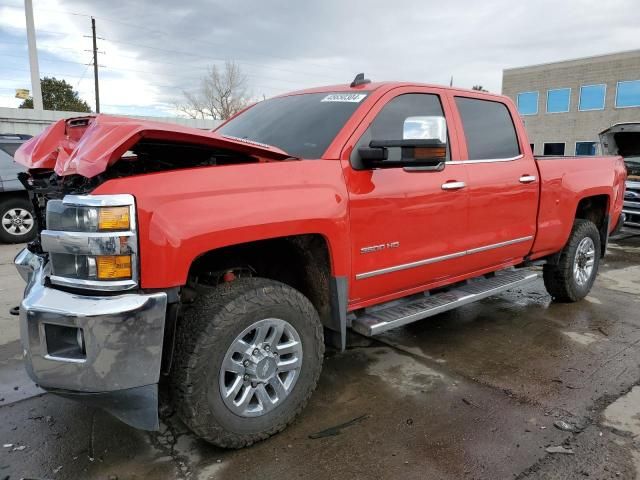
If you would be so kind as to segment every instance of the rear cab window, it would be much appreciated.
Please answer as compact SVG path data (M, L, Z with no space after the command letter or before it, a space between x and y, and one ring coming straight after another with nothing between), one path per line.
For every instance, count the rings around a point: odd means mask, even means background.
M462 122L467 146L468 160L488 160L507 159L518 157L521 153L514 123L508 108L505 104L497 101L455 96L455 100Z

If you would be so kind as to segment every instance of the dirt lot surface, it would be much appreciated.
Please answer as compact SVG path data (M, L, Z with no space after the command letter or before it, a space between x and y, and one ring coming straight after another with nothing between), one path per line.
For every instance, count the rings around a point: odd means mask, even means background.
M591 295L577 304L553 304L540 282L389 333L373 340L354 336L346 353L328 353L318 390L298 420L287 431L250 448L237 451L219 450L194 438L170 412L164 418L160 432L148 433L129 428L103 412L42 392L28 379L22 368L17 318L7 312L19 302L23 284L11 263L18 246L0 246L0 480L26 478L51 479L250 479L332 478L475 479L640 479L640 305L640 235L626 234L612 242Z

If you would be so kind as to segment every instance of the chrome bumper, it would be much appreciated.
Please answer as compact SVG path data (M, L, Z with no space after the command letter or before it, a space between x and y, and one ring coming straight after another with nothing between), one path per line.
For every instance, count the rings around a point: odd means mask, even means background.
M16 256L15 263L21 275L27 282L24 298L20 306L20 330L26 368L31 378L43 388L68 396L99 399L116 399L101 406L128 423L141 428L152 429L157 426L157 385L160 375L167 297L166 293L138 294L129 293L115 296L96 296L71 293L48 287L45 283L48 267L42 258L25 249ZM83 355L66 357L57 352L52 354L53 337L47 333L58 327L70 327L81 330ZM140 422L130 420L132 408L141 414ZM138 400L127 407L127 399L133 395ZM115 411L107 405L115 403L122 412ZM155 409L154 422L149 416L151 409Z

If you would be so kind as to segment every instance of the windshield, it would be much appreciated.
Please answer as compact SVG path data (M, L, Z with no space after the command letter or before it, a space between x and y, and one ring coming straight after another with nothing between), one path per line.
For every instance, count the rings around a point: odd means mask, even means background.
M631 180L640 180L640 157L628 157L624 159L627 168L628 178Z
M368 94L368 92L351 93L332 93L325 92L286 96L270 99L258 103L233 119L215 132L222 134L250 140L278 147L293 156L303 158L320 158L345 123Z

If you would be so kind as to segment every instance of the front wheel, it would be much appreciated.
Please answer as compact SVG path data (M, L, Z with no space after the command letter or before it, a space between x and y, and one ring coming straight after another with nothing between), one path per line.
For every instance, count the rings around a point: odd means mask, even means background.
M176 355L171 377L173 396L178 415L196 435L218 446L230 448L240 448L266 438L284 429L301 411L317 384L323 360L324 346L322 326L317 313L310 301L299 292L282 283L260 278L240 278L232 282L223 284L198 298L179 325L176 341Z
M545 286L548 292L555 300L563 302L575 302L585 297L591 289L598 271L601 252L600 234L594 222L578 218L575 222L568 242L560 254L560 258L557 264L546 264L543 268L543 277Z

